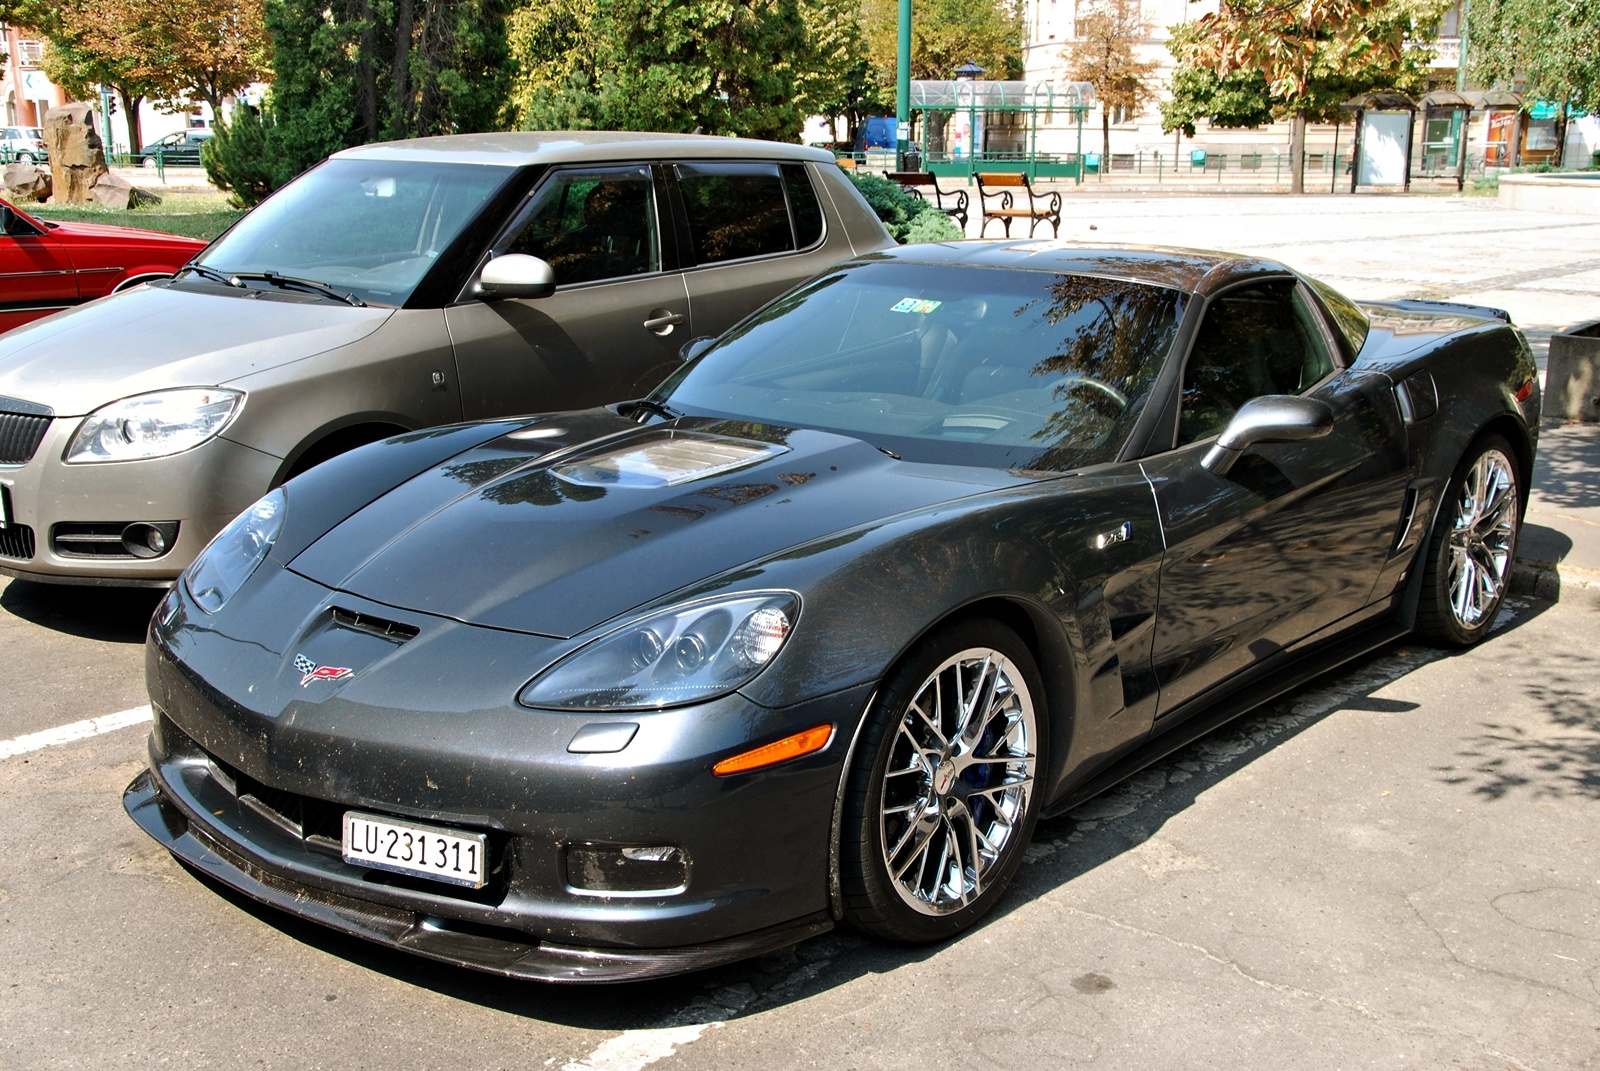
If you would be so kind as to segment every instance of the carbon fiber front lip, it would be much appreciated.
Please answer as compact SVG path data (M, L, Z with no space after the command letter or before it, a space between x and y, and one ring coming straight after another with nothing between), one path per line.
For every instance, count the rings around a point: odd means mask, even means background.
M137 824L182 861L222 883L268 905L372 942L444 962L517 979L563 983L616 983L681 974L746 959L831 931L833 922L824 911L749 934L707 944L664 949L626 950L558 945L531 936L521 941L453 928L451 921L307 886L279 876L245 858L174 802L158 772L147 769L139 774L123 793L124 809Z

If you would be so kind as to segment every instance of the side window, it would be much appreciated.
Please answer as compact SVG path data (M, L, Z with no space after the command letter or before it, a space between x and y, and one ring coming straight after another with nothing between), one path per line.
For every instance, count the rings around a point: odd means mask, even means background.
M695 263L706 264L784 252L796 249L783 182L776 164L707 162L677 164L675 168L689 225Z
M653 184L648 166L614 169L561 171L552 175L537 191L521 229L501 253L521 253L539 257L551 265L558 286L625 277L659 270L660 258Z
M1331 373L1334 367L1326 343L1308 300L1293 281L1283 280L1250 285L1230 290L1211 302L1185 367L1178 444L1192 443L1221 432L1241 405L1261 395L1303 393Z
M805 249L822 239L824 229L822 209L806 168L803 164L783 164L781 169L793 217L797 248Z

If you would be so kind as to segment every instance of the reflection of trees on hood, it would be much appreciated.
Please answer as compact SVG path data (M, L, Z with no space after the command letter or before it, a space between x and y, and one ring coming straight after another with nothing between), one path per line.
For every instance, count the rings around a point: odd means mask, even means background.
M1107 458L1093 456L1100 445L1115 449L1138 412L1170 346L1182 315L1184 299L1180 291L1079 275L1060 275L1047 288L1049 304L1043 308L1035 301L1017 310L1018 317L1037 315L1048 330L1059 328L1064 332L1054 354L1036 363L1030 374L1057 382L1052 392L1059 405L1032 437L1044 444L1044 452L1028 468L1058 470ZM1085 379L1109 386L1127 397L1127 406L1120 405L1108 392L1082 384Z

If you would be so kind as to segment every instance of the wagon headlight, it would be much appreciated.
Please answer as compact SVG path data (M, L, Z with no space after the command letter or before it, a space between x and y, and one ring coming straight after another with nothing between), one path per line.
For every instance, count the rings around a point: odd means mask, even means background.
M194 448L221 432L237 410L244 393L221 388L181 388L134 396L105 405L84 419L65 454L66 463L87 463L135 460L171 455Z
M184 573L183 582L192 599L208 614L216 613L248 579L270 551L282 528L286 509L286 494L280 487L263 497L228 524L207 546Z
M706 700L734 691L749 682L776 657L792 631L799 609L799 596L789 591L768 591L701 600L652 614L611 631L564 658L527 685L517 698L529 707L570 710L630 710L653 709Z

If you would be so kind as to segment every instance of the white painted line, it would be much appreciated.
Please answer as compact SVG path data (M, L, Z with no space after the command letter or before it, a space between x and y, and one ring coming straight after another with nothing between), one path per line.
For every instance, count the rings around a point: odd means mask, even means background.
M677 1047L696 1041L708 1026L722 1027L721 1022L664 1028L629 1030L603 1043L582 1061L569 1061L562 1071L639 1071L648 1065L673 1055Z
M140 707L77 722L6 740L0 741L0 760L49 747L67 743L151 721L153 711L148 704Z

